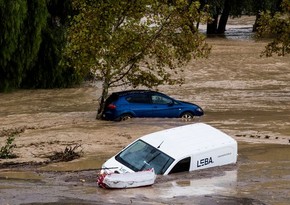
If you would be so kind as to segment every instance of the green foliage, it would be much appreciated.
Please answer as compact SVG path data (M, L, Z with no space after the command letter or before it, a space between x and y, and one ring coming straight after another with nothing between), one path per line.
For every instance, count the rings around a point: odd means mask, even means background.
M282 0L211 0L213 1L200 0L200 2L204 2L208 3L210 16L212 17L212 20L208 22L207 32L208 34L223 33L229 16L234 17L239 17L242 15L255 15L258 20L260 16L260 12L268 10L272 13L280 10L277 5L279 5ZM255 22L253 30L255 31L257 25Z
M280 4L281 0L232 0L230 1L231 9L231 16L238 17L242 15L255 15L262 11L269 10L272 12L274 12L278 10L277 5ZM224 4L220 2L223 2L227 0L217 0L213 1L210 1L210 4L217 5L222 9L222 8ZM218 4L214 2L219 2Z
M46 0L31 1L23 0L8 1L2 0L0 2L1 20L0 27L1 31L0 36L0 91L6 90L19 87L19 86L23 79L24 74L34 63L37 56L41 41L41 32L46 23L47 14L46 5Z
M39 50L38 57L35 64L27 73L22 86L32 88L45 88L64 87L68 87L82 82L85 76L75 73L73 68L63 64L61 64L63 57L63 48L65 47L67 39L66 36L67 27L69 23L69 16L73 16L74 12L72 5L71 0L47 0L47 9L49 13L46 26L42 32L42 42Z
M0 30L0 92L20 87L31 88L42 88L65 87L78 83L83 80L83 76L75 75L74 70L69 67L60 65L59 63L64 55L62 51L66 41L66 28L69 20L68 16L72 15L73 11L71 5L71 0L14 0L12 1L0 0L0 17L1 15Z
M11 135L9 136L8 136L6 140L6 144L0 148L0 159L7 159L14 158L18 157L13 153L13 149L17 146L14 144L13 143L15 139L15 135Z
M21 87L36 88L44 88L63 87L67 87L73 84L78 83L83 80L83 76L75 76L72 69L66 66L63 66L60 62L63 56L63 52L62 51L66 43L66 30L68 22L68 15L72 13L71 2L70 0L49 0L47 4L47 8L49 13L46 26L42 31L42 36L41 34L42 41L39 50L37 59L32 67L25 73L25 77L22 83Z
M257 36L260 37L271 37L272 41L268 44L262 54L268 57L274 55L272 54L276 54L279 56L283 56L290 53L290 1L288 0L284 0L281 5L282 11L283 12L277 12L273 15L271 15L270 11L264 12L262 14L259 22L260 28L259 26Z
M70 60L66 63L74 67L77 73L92 74L103 83L103 89L100 107L101 109L109 88L120 86L129 86L136 87L138 86L155 87L161 84L168 84L181 83L183 79L181 75L179 75L182 71L181 67L193 58L208 56L210 48L204 41L205 37L199 33L195 25L198 20L207 21L207 16L203 13L199 12L199 2L194 2L190 3L186 0L173 1L169 5L167 1L147 0L136 0L132 1L128 0L117 1L113 0L83 0L79 1L75 0L73 5L79 9L79 14L73 18L73 22L69 30L68 43L66 49L66 57Z
M277 7L281 2L281 0L246 0L248 1L245 1L249 3L246 11L249 13L247 14L254 14L254 15L259 13L260 12L268 10L272 12L276 12L278 8Z
M22 0L8 1L4 0L0 0L0 15L1 19L0 24L0 81L0 90L6 90L12 87L18 86L21 79L21 72L22 68L17 68L14 62L13 64L12 62L17 53L19 40L23 38L23 28L25 27L24 23L26 18L28 14L28 10L26 2Z

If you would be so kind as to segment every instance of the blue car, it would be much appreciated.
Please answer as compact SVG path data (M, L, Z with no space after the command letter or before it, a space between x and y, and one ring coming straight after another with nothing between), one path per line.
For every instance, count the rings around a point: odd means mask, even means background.
M202 116L204 113L201 107L195 104L176 100L162 93L154 91L146 90L130 90L128 91L114 92L107 98L105 104L105 108L102 114L103 119L107 120L118 121L127 120L127 119L136 117L141 118L180 118L191 119L195 116Z

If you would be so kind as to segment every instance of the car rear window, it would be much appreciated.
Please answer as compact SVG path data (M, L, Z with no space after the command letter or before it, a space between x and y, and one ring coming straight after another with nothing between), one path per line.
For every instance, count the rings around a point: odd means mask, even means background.
M113 93L113 94L110 95L106 100L105 104L106 106L118 100L119 96L118 95Z

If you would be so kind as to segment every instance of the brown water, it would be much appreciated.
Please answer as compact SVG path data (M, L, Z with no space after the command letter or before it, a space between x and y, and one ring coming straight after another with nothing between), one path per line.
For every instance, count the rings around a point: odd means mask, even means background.
M36 169L28 171L16 171L2 170L0 173L0 182L1 204L99 204L197 204L251 204L255 205L264 204L289 204L290 163L289 150L289 145L261 144L243 143L239 142L239 156L237 165L231 165L188 173L182 173L166 176L158 176L154 186L134 189L112 190L104 190L96 186L96 171L64 172L47 172L47 170L61 170L68 169L73 170L90 166L101 163L103 159L91 156L78 162L64 163L59 164L57 169L51 165L45 168ZM73 167L72 164L78 164L78 167ZM93 163L91 159L95 159Z
M207 59L193 61L187 66L185 75L186 81L183 86L160 86L159 90L179 99L194 102L205 109L205 116L195 120L210 124L233 136L239 142L239 155L237 165L169 176L158 177L157 183L150 187L126 190L104 190L96 187L96 171L75 171L78 170L99 168L105 160L133 140L147 133L192 122L184 122L178 119L134 119L120 123L112 122L96 121L95 117L100 90L98 82L92 86L83 86L79 88L47 90L22 90L6 94L0 94L0 130L2 134L13 129L22 131L15 139L16 147L14 151L20 157L12 160L1 160L0 163L11 162L47 161L47 155L63 149L69 145L81 144L85 156L72 162L52 164L42 167L20 167L0 170L0 204L116 204L264 204L284 205L289 204L290 196L290 57L259 58L265 42L255 42L249 38L241 38L238 34L228 38L212 38L207 40L213 46L211 56ZM0 136L0 147L6 139Z

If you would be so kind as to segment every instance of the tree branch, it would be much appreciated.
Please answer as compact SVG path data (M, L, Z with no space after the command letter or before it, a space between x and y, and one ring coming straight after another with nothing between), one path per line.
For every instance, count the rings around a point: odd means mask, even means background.
M130 58L120 69L121 70L126 69L127 66L130 65L126 72L125 72L118 78L117 78L109 84L111 85L121 80L127 76L130 71L131 71L134 66L145 52L153 43L160 35L163 30L163 29L167 23L166 23L171 16L172 14L171 12L165 19L164 24L163 22L157 31L143 48L142 48L140 52Z

